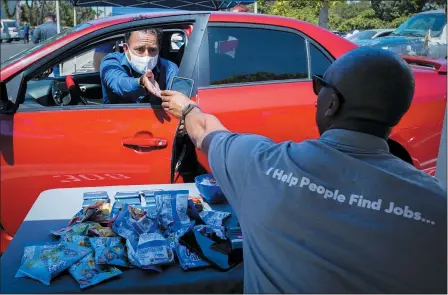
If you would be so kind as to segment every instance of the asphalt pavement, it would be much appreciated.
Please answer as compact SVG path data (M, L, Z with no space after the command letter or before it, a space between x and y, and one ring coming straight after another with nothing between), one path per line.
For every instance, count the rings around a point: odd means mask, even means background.
M2 63L14 55L26 49L30 48L34 46L35 45L31 42L27 44L24 44L23 41L14 41L10 43L8 43L4 42L0 43L0 59Z

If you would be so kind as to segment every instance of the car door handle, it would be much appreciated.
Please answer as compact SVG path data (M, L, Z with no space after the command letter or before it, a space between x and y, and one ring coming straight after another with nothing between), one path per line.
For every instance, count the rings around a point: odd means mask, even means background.
M166 148L168 143L168 140L161 138L148 137L134 136L135 137L130 137L122 139L122 143L124 147L130 148L135 150L138 151L150 151L155 149L159 149Z

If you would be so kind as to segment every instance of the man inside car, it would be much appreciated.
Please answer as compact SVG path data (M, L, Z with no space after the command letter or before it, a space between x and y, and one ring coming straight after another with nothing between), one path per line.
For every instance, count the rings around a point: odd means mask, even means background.
M151 29L129 32L125 33L125 42L123 45L124 53L113 52L105 56L101 63L100 72L103 94L103 101L105 104L130 103L143 103L160 104L160 90L165 90L170 84L173 78L178 72L178 68L176 64L159 56L162 42L162 29L151 28Z

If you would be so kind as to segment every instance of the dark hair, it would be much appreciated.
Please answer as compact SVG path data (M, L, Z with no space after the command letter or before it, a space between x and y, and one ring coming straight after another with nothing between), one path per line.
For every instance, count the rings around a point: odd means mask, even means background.
M50 12L49 12L45 14L45 18L50 18L54 21L56 21L56 15L54 13Z
M136 31L130 31L126 32L124 36L125 42L126 44L130 44L129 43L132 33L137 32L147 34L151 34L157 37L157 41L159 49L161 49L162 45L162 42L163 30L158 28L153 28L149 29L145 29Z

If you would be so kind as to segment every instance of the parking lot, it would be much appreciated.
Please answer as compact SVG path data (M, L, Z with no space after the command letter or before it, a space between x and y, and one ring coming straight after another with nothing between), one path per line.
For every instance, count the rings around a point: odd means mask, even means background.
M11 42L13 43L8 43L4 42L0 43L0 45L1 53L0 51L1 62L3 62L11 57L16 54L24 50L34 46L34 44L32 43L24 44L21 40L20 42L16 41Z

